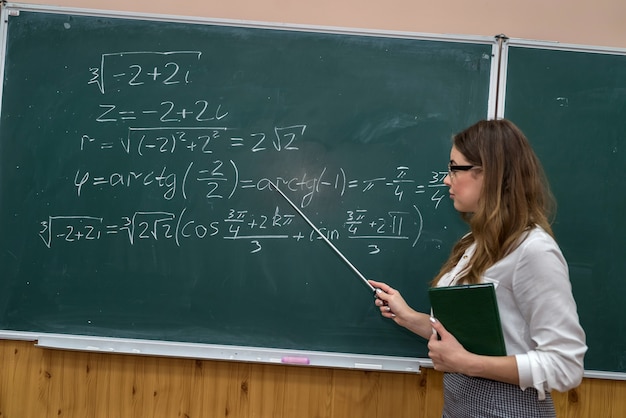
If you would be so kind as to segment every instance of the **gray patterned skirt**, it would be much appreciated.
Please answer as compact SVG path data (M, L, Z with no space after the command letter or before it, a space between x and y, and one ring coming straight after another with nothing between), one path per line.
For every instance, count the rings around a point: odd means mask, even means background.
M555 418L556 416L553 402L550 394L546 392L546 399L541 402L538 398L537 391L533 388L528 388L523 392L519 386L481 378L471 377L460 374L444 373L444 399L443 418Z

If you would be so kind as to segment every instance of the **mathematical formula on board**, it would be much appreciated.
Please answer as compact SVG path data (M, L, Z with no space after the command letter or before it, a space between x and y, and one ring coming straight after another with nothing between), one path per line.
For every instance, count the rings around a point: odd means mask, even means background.
M254 164L255 158L265 158L269 154L289 167L306 159L306 145L311 128L303 119L265 129L229 123L238 110L224 104L219 97L183 95L170 100L167 96L178 89L188 89L200 79L194 71L203 54L199 51L139 52L102 53L100 65L89 69L90 77L87 83L96 87L94 94L102 97L87 130L70 139L77 157L65 187L72 190L71 196L78 202L85 199L99 199L108 207L119 205L115 212L122 215L108 217L99 213L51 213L39 222L38 234L46 247L52 248L58 245L87 245L105 240L117 240L128 245L160 241L181 247L205 240L249 241L251 253L262 251L265 241L311 242L321 238L297 220L297 214L277 205L270 209L255 207L257 193L272 194L271 183L275 184L303 209L314 208L318 198L332 196L339 203L333 220L318 219L319 229L329 240L358 239L366 241L369 255L382 251L382 242L401 241L413 247L419 241L424 225L423 207L436 210L446 195L443 179L447 172L423 167L413 168L410 161L397 162L391 172L368 166L368 175L355 173L350 164L317 162L307 167L298 167L295 174L274 173L261 162ZM163 89L163 100L127 101L119 93L138 88ZM207 214L189 209L200 200L222 209ZM151 206L133 207L132 196L150 196ZM365 202L371 194L375 208L353 203L355 197ZM241 198L250 205L240 207ZM130 197L116 200L111 195Z
M262 242L266 240L285 240L310 242L321 239L314 231L305 231L293 228L295 215L291 213L283 213L278 206L272 214L256 214L246 210L228 209L226 217L220 220L200 220L189 215L186 207L177 213L159 211L145 212L135 212L114 221L92 216L51 216L41 223L40 237L49 249L56 241L76 244L119 236L127 243L131 245L144 241L169 241L178 246L204 239L245 240L250 242L252 253L262 250ZM414 205L415 213L390 211L383 216L371 215L366 209L348 210L342 228L319 227L319 230L331 241L340 239L343 234L349 239L363 239L374 242L381 240L403 240L414 246L419 241L423 226L420 210ZM368 245L370 255L381 251L379 243L372 243ZM417 216L421 221L416 225L412 225L404 220Z

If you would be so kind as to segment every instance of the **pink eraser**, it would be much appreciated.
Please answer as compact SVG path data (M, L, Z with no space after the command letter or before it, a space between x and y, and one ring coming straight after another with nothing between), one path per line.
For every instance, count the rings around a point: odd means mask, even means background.
M293 364L300 364L307 365L310 363L309 359L305 357L287 356L286 357L282 357L281 361L282 363Z

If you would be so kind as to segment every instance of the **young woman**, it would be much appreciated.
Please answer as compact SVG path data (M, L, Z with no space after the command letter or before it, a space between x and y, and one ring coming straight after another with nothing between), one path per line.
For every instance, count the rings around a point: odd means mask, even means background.
M554 407L550 395L550 390L565 391L580 384L583 372L583 358L587 349L584 332L580 325L570 283L567 264L553 236L549 221L552 199L542 168L526 137L514 124L506 120L479 121L454 137L445 181L455 208L469 225L470 231L455 246L432 285L441 286L487 282L494 283L507 352L506 356L481 356L466 351L442 324L428 314L417 312L407 305L399 291L382 282L370 281L377 290L376 304L384 316L428 340L429 354L435 369L444 372L444 402L443 417L555 417Z

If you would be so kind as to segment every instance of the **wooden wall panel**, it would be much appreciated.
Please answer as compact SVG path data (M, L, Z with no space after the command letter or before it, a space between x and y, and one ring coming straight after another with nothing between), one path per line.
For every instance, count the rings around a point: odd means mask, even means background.
M337 418L440 417L442 404L442 374L427 368L420 375L413 374L260 364L52 350L35 347L32 342L0 340L0 418L291 418L295 417L318 418ZM601 417L606 418L626 418L626 381L585 379L580 387L567 393L553 393L558 417L563 418Z

